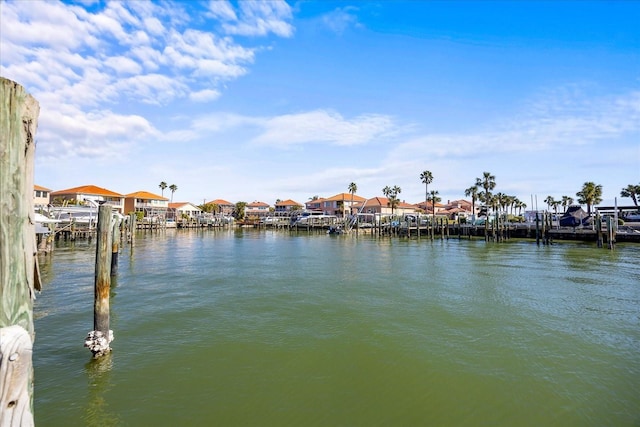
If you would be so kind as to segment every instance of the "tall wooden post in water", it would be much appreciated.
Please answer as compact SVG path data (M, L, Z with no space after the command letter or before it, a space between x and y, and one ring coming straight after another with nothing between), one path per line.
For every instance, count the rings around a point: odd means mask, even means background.
M33 378L32 353L34 336L33 317L33 306L35 281L36 251L33 198L33 163L35 151L35 136L39 112L39 103L17 83L0 77L0 305L0 427L33 426Z
M109 329L110 315L110 309L109 304L111 277L112 235L112 206L104 204L99 207L97 228L96 233L96 252L95 271L94 294L94 330L90 332L85 340L85 347L89 348L95 358L99 357L111 351L109 345L113 338L113 332Z
M111 226L112 226L112 253L110 265L110 276L117 276L118 264L119 247L120 237L120 217L113 219Z
M130 233L129 238L129 242L132 249L135 245L135 233L137 228L136 219L137 221L137 216L135 212L131 212L130 214L129 212L129 231Z

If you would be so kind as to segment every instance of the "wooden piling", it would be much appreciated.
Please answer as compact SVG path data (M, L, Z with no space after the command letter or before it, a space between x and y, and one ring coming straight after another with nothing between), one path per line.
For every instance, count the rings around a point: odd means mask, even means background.
M607 216L608 243L608 247L609 249L613 249L615 248L616 236L616 230L617 224L614 223L614 219L609 216L608 218Z
M133 212L129 214L129 229L130 233L129 240L130 246L132 249L135 245L135 234L137 227L137 216L135 212Z
M595 218L597 235L597 247L602 249L603 245L603 236L602 223L602 219L599 213L597 213Z
M0 312L0 425L4 427L33 426L33 378L32 351L34 338L33 311L37 264L33 196L33 169L35 150L35 137L39 112L39 103L17 83L0 77L0 299L2 305Z
M120 227L120 218L112 218L112 240L111 245L112 249L111 260L110 274L112 277L117 275L118 267L118 260L120 235L119 231Z
M96 251L95 270L94 293L94 329L90 332L85 340L85 347L88 347L93 354L95 359L111 351L109 345L113 338L113 332L109 329L110 315L110 308L109 304L111 277L112 235L112 206L103 204L99 207L98 216L98 222L96 232Z

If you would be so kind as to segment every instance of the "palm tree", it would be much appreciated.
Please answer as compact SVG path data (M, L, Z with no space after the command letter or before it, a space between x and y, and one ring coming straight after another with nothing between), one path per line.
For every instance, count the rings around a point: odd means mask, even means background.
M389 199L388 204L388 206L390 206L392 210L392 216L394 215L394 211L398 204L399 204L399 200L397 197L398 194L401 193L401 188L397 185L392 188L388 187L390 186L385 186L382 191L385 196Z
M518 200L516 196L508 196L508 201L509 211L510 215L514 216L513 215L514 208Z
M576 193L576 195L580 204L587 204L587 212L590 217L591 213L591 206L599 204L602 200L602 185L597 185L592 182L585 182L583 185L582 190Z
M233 214L234 217L239 220L243 220L245 217L245 210L247 203L247 202L240 201L235 204L235 208Z
M562 201L558 200L553 200L550 206L553 208L556 219L557 219L557 215L558 205L559 207L562 203Z
M495 200L495 205L502 211L506 211L507 201L508 196L502 192L498 192L496 195Z
M357 192L357 185L355 182L351 182L348 186L348 191L351 195L350 212L353 207L353 197L356 192Z
M173 202L173 195L175 191L177 191L178 188L177 185L173 184L169 186L169 188L171 192L171 202Z
M567 208L567 207L574 203L574 199L568 196L562 196L562 205L565 213Z
M159 184L159 188L160 188L162 193L161 194L163 198L163 193L164 191L167 187L167 183L163 181Z
M488 207L493 201L493 196L491 191L496 187L495 176L488 172L483 172L482 178L476 178L476 186L480 187L484 189L479 195L480 199L487 207L487 217L485 220L484 233L485 231L485 241L488 237Z
M554 205L555 201L553 197L551 196L547 196L544 200L544 202L548 205L548 209L551 210L551 207Z
M429 193L428 190L428 186L433 180L433 176L431 171L425 170L420 175L421 182L425 184L425 204L428 200Z
M432 231L432 238L433 236L435 225L435 203L440 202L441 198L438 196L436 196L440 193L436 190L432 190L427 196L428 202L429 200L432 204L432 217L433 219L431 231Z
M471 197L472 199L472 219L475 223L475 203L478 198L478 194L479 188L477 185L474 185L465 190L465 196L467 197Z
M640 184L636 185L629 185L621 190L621 194L620 192L621 197L630 197L637 208L638 204L638 196L640 196Z
M483 178L476 178L476 186L485 190L479 193L479 199L488 206L491 202L492 196L491 190L495 188L496 184L495 180L495 176L488 172L483 172Z

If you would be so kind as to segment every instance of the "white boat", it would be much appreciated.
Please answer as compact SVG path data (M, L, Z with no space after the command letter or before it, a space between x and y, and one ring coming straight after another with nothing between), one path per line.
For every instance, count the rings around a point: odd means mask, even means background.
M49 234L51 231L48 224L56 224L59 222L44 215L39 213L35 213L34 218L35 230L36 234Z
M55 207L49 207L49 215L59 223L69 223L73 222L77 224L96 224L98 217L98 208L91 206L67 206Z

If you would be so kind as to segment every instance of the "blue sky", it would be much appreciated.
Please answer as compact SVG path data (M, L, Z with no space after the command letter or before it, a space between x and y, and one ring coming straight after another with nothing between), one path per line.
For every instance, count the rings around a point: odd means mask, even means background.
M173 201L201 202L220 198L233 202L290 199L303 203L313 196L328 197L344 191L354 181L362 197L382 196L382 187L399 185L401 199L413 204L425 200L425 188L418 176L429 169L435 178L428 189L437 190L443 201L459 199L485 170L496 176L496 191L516 196L531 207L532 196L542 209L545 197L573 196L587 180L603 186L604 203L632 204L630 199L619 199L622 187L640 184L640 25L640 2L456 1L314 1L66 2L0 1L0 74L21 84L41 103L34 174L36 183L55 190L93 183L123 194L144 189L160 195L159 182L178 185Z

